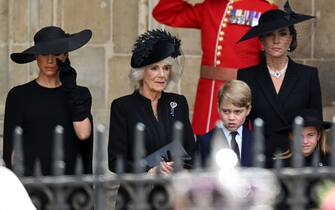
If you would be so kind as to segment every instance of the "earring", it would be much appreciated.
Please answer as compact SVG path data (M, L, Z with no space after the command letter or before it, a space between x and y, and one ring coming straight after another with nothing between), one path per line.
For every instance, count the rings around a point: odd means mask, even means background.
M287 51L289 51L290 53L291 48L290 50L290 46Z

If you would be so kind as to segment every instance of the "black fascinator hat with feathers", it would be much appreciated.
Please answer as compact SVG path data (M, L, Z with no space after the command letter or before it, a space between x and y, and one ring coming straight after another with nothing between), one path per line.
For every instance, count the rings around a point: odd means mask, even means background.
M146 66L162 60L170 56L174 58L178 57L181 53L180 44L181 46L181 40L174 36L173 36L168 32L164 30L160 29L155 29L146 32L138 37L134 45L133 53L131 59L131 68L138 68Z

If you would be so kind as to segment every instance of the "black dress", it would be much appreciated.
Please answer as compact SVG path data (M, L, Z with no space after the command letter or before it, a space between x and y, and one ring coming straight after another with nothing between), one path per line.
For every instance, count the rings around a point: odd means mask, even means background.
M80 154L82 158L85 173L91 173L92 169L92 154L93 136L91 135L90 139L83 141L79 140L76 135L74 130L69 107L65 94L61 87L55 88L46 88L41 86L34 80L25 84L12 88L8 94L6 102L4 125L4 151L3 158L7 167L12 168L11 158L13 149L13 132L16 126L22 127L23 131L23 142L24 164L25 169L24 176L33 176L35 164L38 159L40 163L43 175L51 175L54 132L56 126L61 125L64 129L64 140L65 174L74 174L77 157ZM84 87L80 87L82 91L90 91Z
M122 157L124 161L125 167L124 165L125 172L132 172L134 159L133 155L134 141L134 133L135 127L138 122L142 122L145 126L145 147L147 155L166 145L172 141L172 136L173 126L175 121L180 121L184 124L183 137L183 145L187 153L193 156L195 148L195 143L194 136L189 119L189 114L188 105L185 97L177 94L163 92L158 102L158 121L155 117L151 106L151 101L135 91L134 93L114 100L111 105L110 125L108 151L109 167L111 171L116 172L116 163L117 157Z

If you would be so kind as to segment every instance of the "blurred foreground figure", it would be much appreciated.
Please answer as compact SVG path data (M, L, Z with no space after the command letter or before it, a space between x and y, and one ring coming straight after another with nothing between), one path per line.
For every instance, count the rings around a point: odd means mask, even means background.
M36 210L36 209L24 187L20 181L13 172L4 167L0 166L0 209L3 210Z

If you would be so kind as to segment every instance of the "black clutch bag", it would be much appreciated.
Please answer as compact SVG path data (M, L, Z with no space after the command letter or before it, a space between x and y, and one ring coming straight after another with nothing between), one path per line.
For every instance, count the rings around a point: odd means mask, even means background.
M188 161L192 160L192 158L185 150L181 144L177 144L173 142L172 142L168 144L155 151L144 158L145 163L149 168L159 165L160 162L163 161L167 162L172 161L173 158L172 158L171 154L173 154L172 150L179 150L174 152L177 153L179 153L184 161Z

